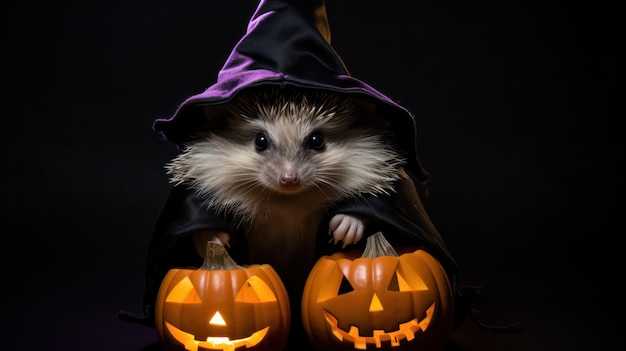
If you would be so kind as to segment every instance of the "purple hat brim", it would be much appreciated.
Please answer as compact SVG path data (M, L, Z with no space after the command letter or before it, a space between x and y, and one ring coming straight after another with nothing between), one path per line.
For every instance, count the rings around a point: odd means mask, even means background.
M353 96L375 104L379 114L389 118L397 142L407 153L409 164L415 167L423 181L428 176L417 159L417 130L415 118L409 111L366 83L350 75L342 60L330 45L330 33L323 0L296 0L291 3L287 0L261 0L248 25L247 32L234 48L218 75L217 82L199 94L186 98L171 117L156 119L152 127L164 139L172 142L181 147L193 140L198 131L208 127L205 110L224 106L243 90L260 86L290 86L306 89L324 90Z

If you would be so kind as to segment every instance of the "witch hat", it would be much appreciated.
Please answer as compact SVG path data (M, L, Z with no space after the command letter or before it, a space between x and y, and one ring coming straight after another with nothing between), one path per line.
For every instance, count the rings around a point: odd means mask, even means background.
M211 109L217 115L228 102L242 90L262 85L291 86L306 89L326 90L342 94L348 94L375 103L380 115L388 117L396 135L398 144L408 152L408 166L413 168L421 181L426 181L428 174L421 166L417 157L417 130L414 116L406 109L366 83L350 75L344 63L331 45L331 34L324 0L261 0L248 25L246 33L235 46L218 75L217 82L201 93L190 97L184 101L170 118L154 120L153 128L164 139L181 146L193 139L196 132L207 127L207 114L211 115Z

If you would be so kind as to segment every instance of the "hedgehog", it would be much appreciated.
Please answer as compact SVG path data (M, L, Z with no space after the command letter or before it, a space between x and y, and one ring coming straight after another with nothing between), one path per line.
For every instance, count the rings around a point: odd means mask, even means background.
M308 91L294 88L258 87L239 93L228 106L218 125L197 134L166 167L171 182L178 186L185 183L195 190L206 208L220 214L226 214L235 219L235 226L245 234L248 245L248 256L251 263L271 263L288 287L301 287L313 262L316 236L327 207L342 199L370 195L388 194L394 191L394 182L402 176L401 168L406 160L393 142L393 136L385 119L378 115L368 103L349 96L320 90ZM347 213L334 214L327 225L331 241L344 247L356 243L362 238L369 219L363 216ZM207 240L229 244L230 233L219 231L205 230L192 234L197 255L203 256Z

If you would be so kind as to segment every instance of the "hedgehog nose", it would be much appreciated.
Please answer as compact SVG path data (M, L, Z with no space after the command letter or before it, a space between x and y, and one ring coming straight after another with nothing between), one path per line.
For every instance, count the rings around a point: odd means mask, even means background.
M281 185L288 186L295 185L299 184L299 178L297 172L294 170L285 170L281 175L279 180Z

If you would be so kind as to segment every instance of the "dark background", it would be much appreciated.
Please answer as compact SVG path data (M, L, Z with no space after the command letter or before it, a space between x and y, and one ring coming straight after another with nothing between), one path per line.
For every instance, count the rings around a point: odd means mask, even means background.
M623 70L623 7L620 2L490 1L327 1L334 46L353 74L409 108L418 117L421 160L432 176L424 204L461 267L462 283L483 286L483 293L477 303L484 321L497 325L521 321L522 333L501 334L482 331L469 317L455 333L450 348L457 350L607 350L622 344L624 304L618 285L623 278L621 250L623 226L620 190L622 154L619 145L623 133L617 122L624 118L622 81L617 78ZM2 24L3 72L2 81L2 258L1 309L3 313L2 345L8 350L152 350L158 341L154 330L115 319L118 309L140 312L143 287L143 266L152 227L170 188L163 166L177 152L173 146L158 139L151 129L153 119L172 115L179 102L211 85L228 54L245 29L257 1L168 0L75 2L22 1L3 5Z

